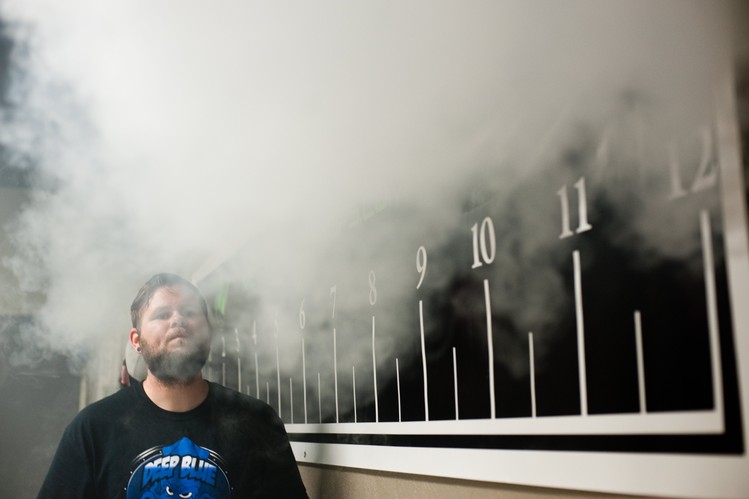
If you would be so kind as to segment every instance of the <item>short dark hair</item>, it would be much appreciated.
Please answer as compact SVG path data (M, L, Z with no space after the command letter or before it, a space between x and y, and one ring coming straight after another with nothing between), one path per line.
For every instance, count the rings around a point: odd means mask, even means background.
M198 296L202 310L210 326L207 303L198 288L191 282L178 275L169 273L159 273L150 278L140 289L134 299L131 305L131 319L133 327L139 330L141 321L141 314L144 308L150 301L155 292L159 289L164 288L168 288L183 287L191 290Z

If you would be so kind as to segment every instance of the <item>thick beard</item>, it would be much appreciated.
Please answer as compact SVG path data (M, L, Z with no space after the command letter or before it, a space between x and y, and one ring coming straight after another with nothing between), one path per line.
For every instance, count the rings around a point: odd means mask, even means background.
M194 380L198 375L208 359L209 349L208 344L200 344L189 350L175 352L163 351L154 351L149 344L141 340L141 353L150 373L164 385L184 385Z

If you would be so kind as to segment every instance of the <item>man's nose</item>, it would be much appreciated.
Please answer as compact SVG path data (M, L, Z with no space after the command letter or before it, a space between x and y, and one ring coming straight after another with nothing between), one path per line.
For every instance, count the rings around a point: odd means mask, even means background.
M185 325L187 321L185 317L178 311L176 311L172 314L171 321L172 325L175 326L181 326Z

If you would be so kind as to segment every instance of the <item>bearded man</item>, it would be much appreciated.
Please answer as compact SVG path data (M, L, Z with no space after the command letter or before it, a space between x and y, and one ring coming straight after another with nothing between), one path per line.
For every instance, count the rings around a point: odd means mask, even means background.
M201 371L208 357L212 335L205 299L193 284L175 274L157 274L138 291L131 307L130 343L142 357L147 367L147 378L83 409L66 429L38 498L73 499L190 497L195 498L303 498L307 497L283 424L272 408L263 402L203 379Z

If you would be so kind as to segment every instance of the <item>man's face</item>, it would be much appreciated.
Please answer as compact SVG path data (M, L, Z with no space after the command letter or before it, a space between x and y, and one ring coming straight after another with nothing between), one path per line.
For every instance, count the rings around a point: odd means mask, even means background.
M181 287L165 287L157 290L142 311L137 345L151 374L161 381L168 384L185 383L194 379L198 374L207 360L211 339L211 330L201 306L200 298L192 290Z

